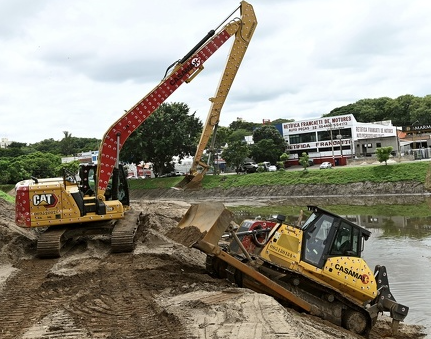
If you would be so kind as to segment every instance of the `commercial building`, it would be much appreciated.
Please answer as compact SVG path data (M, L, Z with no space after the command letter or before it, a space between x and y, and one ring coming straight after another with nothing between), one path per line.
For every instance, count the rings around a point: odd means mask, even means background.
M374 155L376 148L392 146L395 152L399 152L399 142L397 134L397 128L392 125L391 121L385 121L373 123L365 123L357 122L355 118L352 114L346 115L304 120L287 123L282 124L282 134L287 143L290 156L288 163L291 165L296 165L303 152L307 153L310 158L317 164L328 161L336 165L345 165L348 158L363 157L368 157Z

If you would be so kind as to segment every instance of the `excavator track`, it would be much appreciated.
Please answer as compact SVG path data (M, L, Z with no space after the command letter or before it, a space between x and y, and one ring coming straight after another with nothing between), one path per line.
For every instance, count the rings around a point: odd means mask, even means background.
M64 246L68 240L81 236L106 234L111 235L111 250L116 253L133 251L135 246L134 241L136 234L143 221L142 213L128 211L123 219L104 222L99 222L89 225L71 225L58 227L52 226L40 234L37 243L37 255L41 258L56 258L61 256L64 251Z
M63 227L51 227L42 233L40 235L37 242L37 255L41 258L51 258L60 257L62 247L64 246L65 240L64 236L67 231L67 228L62 226Z
M130 252L134 250L135 246L134 240L138 230L143 221L143 217L142 213L130 212L126 213L126 214L124 219L117 220L111 235L111 248L112 252L116 253L125 252Z

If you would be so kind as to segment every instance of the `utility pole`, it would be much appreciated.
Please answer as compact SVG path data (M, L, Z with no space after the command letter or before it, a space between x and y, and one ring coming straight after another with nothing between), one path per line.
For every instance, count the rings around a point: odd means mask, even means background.
M335 168L335 160L334 151L333 138L332 129L332 125L330 122L329 126L330 124L330 134L331 140L332 156L332 163Z
M344 137L340 134L340 130L338 136L337 134L337 138L339 141L340 149L341 159L340 159L342 163L343 156L342 143L342 137Z
M413 149L416 149L416 145L415 134L417 133L415 133L413 128L415 124L419 123L419 122L417 119L416 121L412 123L411 127L412 133Z

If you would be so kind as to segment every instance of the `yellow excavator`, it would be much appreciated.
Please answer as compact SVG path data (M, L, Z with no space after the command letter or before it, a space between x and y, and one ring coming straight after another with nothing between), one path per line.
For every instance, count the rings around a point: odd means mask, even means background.
M209 273L228 280L242 287L246 287L261 293L269 294L275 298L345 328L354 333L367 336L375 323L379 313L388 312L392 320L392 330L395 335L398 330L399 322L404 320L410 310L407 306L397 303L390 290L386 267L378 265L373 272L361 257L365 241L370 237L370 232L346 219L316 206L308 206L310 215L304 222L302 214L294 225L285 224L285 216L280 215L270 220L244 220L239 227L233 221L233 214L220 203L214 202L207 202L191 206L177 226L167 234L172 239L187 246L196 248L207 254L206 266Z
M16 185L16 205L15 221L18 226L30 228L37 227L47 229L39 235L37 249L39 257L54 257L59 255L65 241L78 235L106 233L111 235L111 243L113 251L119 252L132 250L134 237L141 222L141 218L129 208L129 195L125 172L119 160L120 150L130 135L175 91L184 83L192 81L204 68L204 63L226 42L233 36L234 41L216 96L212 99L213 109L201 138L201 146L207 143L213 125L218 119L218 113L222 106L246 49L257 25L256 17L252 6L243 0L239 6L215 29L209 31L207 35L181 59L169 66L161 82L151 91L118 119L104 134L99 150L97 163L81 164L78 178L72 173L65 172L62 178L50 178L46 179L34 178L22 181ZM240 16L234 16L239 8Z
M248 13L245 13L245 4L243 4L244 9L243 20L243 26L241 30L236 30L235 37L227 62L215 95L210 100L211 104L203 130L193 160L192 165L189 171L184 177L174 188L179 189L187 189L191 190L200 188L202 180L209 168L209 163L202 162L202 156L212 134L213 136L213 144L215 140L217 129L220 117L221 111L244 56L257 24L256 18L252 12L251 7L249 7Z

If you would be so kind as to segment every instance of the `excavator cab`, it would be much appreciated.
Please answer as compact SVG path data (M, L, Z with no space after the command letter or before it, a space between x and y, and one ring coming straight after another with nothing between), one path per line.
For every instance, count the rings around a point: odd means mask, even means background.
M119 200L123 206L129 206L130 203L129 198L129 193L126 172L123 165L119 163L119 168L114 170L114 172L109 181L104 195L106 201L115 200ZM79 189L84 195L90 197L95 196L96 192L97 178L96 179L97 169L97 164L93 163L84 163L80 164L79 171L80 182Z

